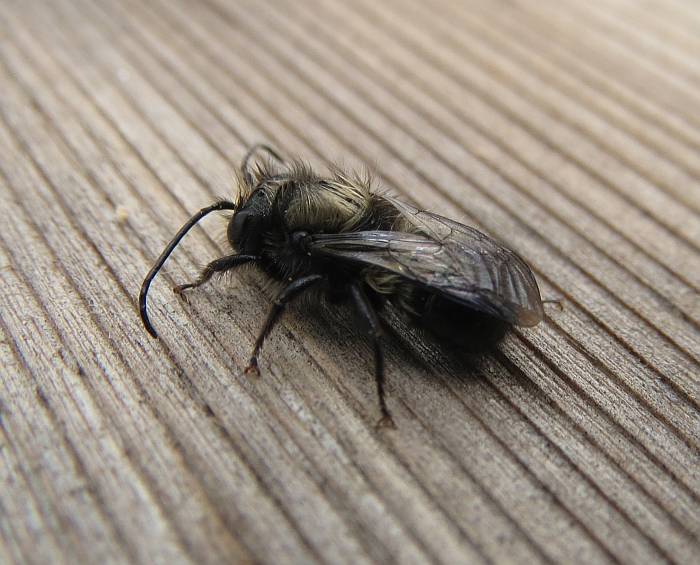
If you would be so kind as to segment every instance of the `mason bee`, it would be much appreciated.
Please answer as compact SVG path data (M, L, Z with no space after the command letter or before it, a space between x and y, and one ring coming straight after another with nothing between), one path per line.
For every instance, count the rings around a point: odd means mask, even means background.
M389 304L416 325L475 354L489 349L499 342L511 325L534 326L543 319L543 302L531 268L518 255L477 230L431 212L420 210L398 199L373 192L370 180L335 169L321 177L301 162L286 163L273 148L259 143L248 151L240 166L240 196L236 202L222 200L202 209L184 224L157 260L143 282L139 298L140 315L145 328L154 337L158 337L148 317L146 301L150 284L174 248L192 227L210 212L232 210L226 233L232 252L207 264L194 282L173 287L177 295L206 283L215 273L223 273L250 263L282 286L255 342L245 373L258 373L258 355L265 339L287 305L304 292L329 304L349 303L363 321L374 348L375 376L381 416L378 426L395 426L385 401L381 314ZM267 161L253 159L260 151L268 154Z

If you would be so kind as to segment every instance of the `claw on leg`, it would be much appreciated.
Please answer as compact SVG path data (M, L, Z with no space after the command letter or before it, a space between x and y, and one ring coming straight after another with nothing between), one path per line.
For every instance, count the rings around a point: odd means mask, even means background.
M377 422L375 426L376 430L380 431L383 430L391 430L398 429L392 417L389 413L385 413Z
M251 378L260 378L260 372L258 367L257 358L254 357L250 359L248 366L244 370L245 375Z
M194 285L188 284L183 285L177 285L172 288L173 292L183 301L188 304L189 300L188 296L183 292Z

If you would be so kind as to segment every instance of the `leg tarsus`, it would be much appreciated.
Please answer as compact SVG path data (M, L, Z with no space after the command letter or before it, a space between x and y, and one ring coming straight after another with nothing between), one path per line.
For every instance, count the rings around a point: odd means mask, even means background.
M189 304L189 298L183 291L195 285L177 285L173 287L172 286L172 290L185 304Z

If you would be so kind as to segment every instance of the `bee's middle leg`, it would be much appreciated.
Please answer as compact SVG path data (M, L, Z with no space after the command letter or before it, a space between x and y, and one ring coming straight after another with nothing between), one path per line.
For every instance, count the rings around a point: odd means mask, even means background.
M283 311L286 305L303 291L324 278L322 275L316 274L298 278L285 287L276 298L260 333L255 343L253 352L248 365L245 370L245 374L250 374L259 375L257 360L259 352L265 339L272 329Z

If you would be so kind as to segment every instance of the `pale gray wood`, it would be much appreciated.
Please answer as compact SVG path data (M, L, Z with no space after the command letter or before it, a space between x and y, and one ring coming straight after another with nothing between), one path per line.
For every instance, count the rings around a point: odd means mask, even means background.
M467 2L286 2L45 1L9 2L0 17L0 192L4 219L0 231L0 562L273 563L692 562L700 552L700 220L700 122L690 109L697 100L700 10L689 2ZM149 308L162 339L154 342L142 329L134 302L143 276L170 236L191 213L220 195L235 195L234 169L250 143L265 140L320 167L339 160L349 167L370 166L379 185L429 208L470 223L511 244L533 265L545 295L566 299L537 329L516 332L478 370L466 371L409 331L408 344L390 339L387 352L389 403L400 429L376 433L377 411L370 350L345 310L319 319L293 308L267 342L261 361L263 378L252 382L241 371L272 295L258 276L247 272L201 288L185 306L169 290L174 283L192 279L203 264L225 251L221 221L210 220L186 238L153 286Z

